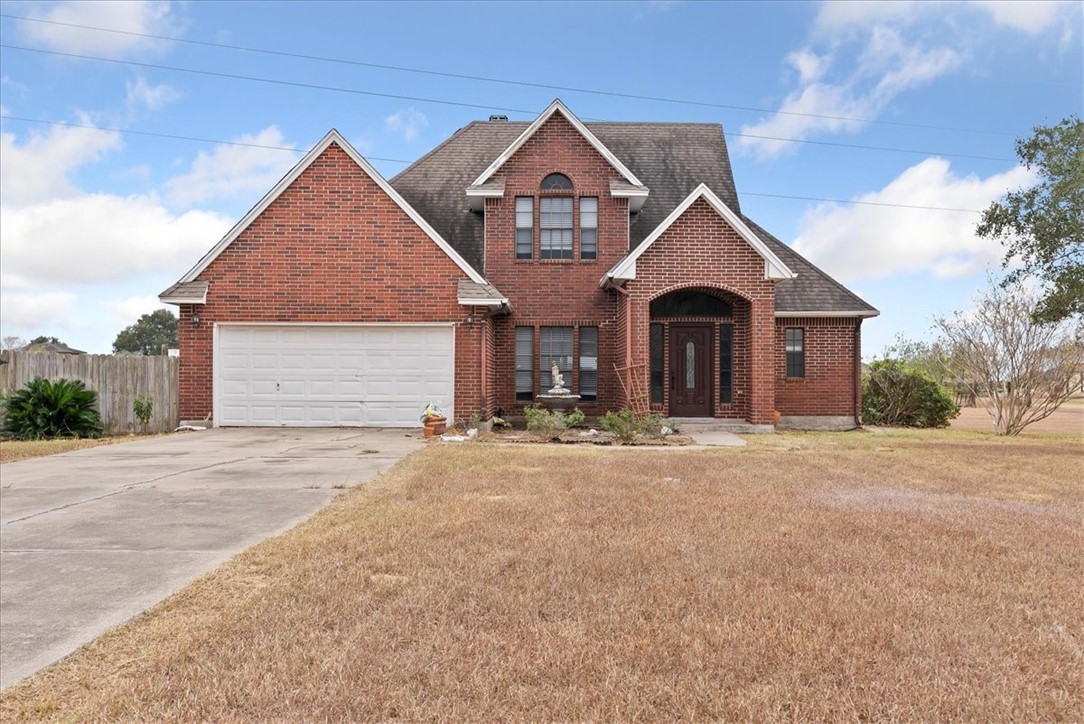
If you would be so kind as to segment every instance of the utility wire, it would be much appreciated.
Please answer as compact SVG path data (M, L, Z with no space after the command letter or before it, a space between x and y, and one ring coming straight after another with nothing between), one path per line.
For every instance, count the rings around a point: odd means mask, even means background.
M538 111L493 106L430 98L392 94L357 89L328 86L269 78L231 74L212 71L153 64L134 61L78 54L0 43L0 48L103 62L231 79L302 88L388 98L471 108L491 111L495 110L532 116L538 115ZM728 137L776 141L919 155L930 155L1002 162L1014 162L1011 158L910 149L780 137L724 131ZM584 118L589 121L596 121L601 119Z
M299 154L305 151L289 147L233 141L227 141L188 136L102 127L93 125L35 119L4 114L0 114L0 119L74 128L83 128L125 134L236 146L285 151ZM797 200L924 210L975 213L982 213L981 210L874 202L823 198L792 195L761 193L744 191L738 195ZM366 155L366 159L394 163L409 164L414 162L406 160Z
M605 96L610 97L759 113L784 115L842 121L969 133L1010 136L1016 135L1008 132L884 120L780 110L668 97L644 95L602 90L464 74L330 57L182 38L93 26L1 13L0 17L152 39L298 59L466 80Z

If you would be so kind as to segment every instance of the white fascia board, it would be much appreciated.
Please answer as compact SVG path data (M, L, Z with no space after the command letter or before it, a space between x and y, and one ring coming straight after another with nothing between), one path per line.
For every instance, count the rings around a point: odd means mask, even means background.
M491 298L487 299L467 297L458 297L458 303L463 306L501 306L508 303L508 298Z
M797 276L764 243L707 185L702 183L688 196L629 254L611 268L605 276L610 279L629 280L636 278L635 261L700 198L704 198L712 207L765 261L765 279L791 279Z
M588 142L598 152L630 183L636 186L643 187L642 183L563 103L560 99L555 99L545 111L506 149L489 166L471 185L479 186L488 180L523 146L554 113L559 112Z
M160 295L158 298L161 303L174 305L191 304L202 305L206 304L206 294L202 297L185 298L173 297L167 297Z
M504 189L478 188L470 187L466 189L469 205L472 211L484 211L485 199L490 198L503 198L504 194Z
M488 282L459 255L440 235L341 135L337 130L333 129L322 139L193 267L181 278L179 282L192 282L236 239L331 145L336 144L367 174L396 205L400 207L417 226L438 245L441 249L473 282L484 284Z
M879 310L870 310L868 311L834 312L826 311L775 311L775 318L847 318L851 317L872 318L880 315Z

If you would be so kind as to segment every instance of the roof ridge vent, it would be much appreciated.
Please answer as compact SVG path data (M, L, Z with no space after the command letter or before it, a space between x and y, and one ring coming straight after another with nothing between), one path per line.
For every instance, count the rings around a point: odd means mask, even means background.
M494 122L507 122L509 119L507 115L499 114L489 115L489 121Z

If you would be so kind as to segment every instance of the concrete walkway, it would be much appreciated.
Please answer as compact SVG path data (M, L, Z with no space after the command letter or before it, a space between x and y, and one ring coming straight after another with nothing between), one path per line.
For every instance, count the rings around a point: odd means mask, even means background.
M746 447L746 441L732 432L720 429L711 423L701 423L679 422L678 427L680 432L692 438L698 446L719 447Z
M289 529L329 502L342 488L366 482L421 445L420 432L399 430L292 429L225 429L177 434L2 465L0 469L0 688L5 688L52 663L155 604L251 545Z

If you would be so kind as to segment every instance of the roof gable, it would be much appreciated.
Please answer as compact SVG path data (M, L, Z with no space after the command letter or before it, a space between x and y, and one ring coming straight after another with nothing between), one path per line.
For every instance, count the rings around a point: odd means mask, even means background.
M696 201L702 198L765 260L765 278L778 280L793 279L796 275L749 227L736 213L732 210L705 184L701 184L681 202L638 246L610 269L599 283L602 287L619 280L631 280L636 278L636 262L692 205Z
M478 284L487 284L486 280L405 200L341 135L337 130L332 129L202 258L179 280L178 285L194 281L205 270L276 200L333 144L346 153L381 189L467 276L470 280ZM176 285L162 294L164 298ZM168 302L172 299L161 298Z
M620 159L597 138L563 103L560 99L555 99L546 110L519 135L471 184L471 188L482 186L556 113L560 113L595 150L630 184L638 188L644 188L644 185Z

